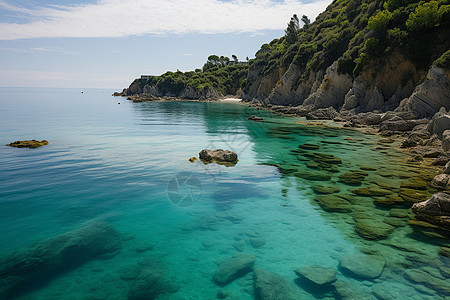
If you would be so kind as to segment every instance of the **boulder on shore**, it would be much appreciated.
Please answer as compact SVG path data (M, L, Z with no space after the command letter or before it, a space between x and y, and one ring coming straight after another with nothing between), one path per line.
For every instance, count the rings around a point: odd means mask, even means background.
M431 121L429 123L427 127L428 131L432 134L438 134L440 137L443 133L443 132L450 129L450 114L446 111L445 107L442 107L433 117Z
M329 107L327 108L321 108L314 110L310 112L306 115L306 119L311 120L332 120L340 115L339 114L333 107Z
M232 151L228 150L219 149L213 150L203 149L203 150L199 152L199 159L204 163L208 163L215 162L219 164L230 165L234 165L238 162L238 157L236 153Z
M445 152L450 151L450 128L449 130L445 130L442 135L442 143L443 149Z
M415 213L417 218L446 228L450 228L450 194L445 192L439 192L432 195L430 199L421 202L415 203L412 207L412 212Z
M445 215L450 216L450 194L442 192L438 192L440 193L433 194L430 199L417 203L412 206L412 211L419 216L427 215L430 216L443 216Z
M46 145L47 145L50 143L46 140L39 141L34 139L32 140L16 141L5 145L7 146L21 148L37 148Z

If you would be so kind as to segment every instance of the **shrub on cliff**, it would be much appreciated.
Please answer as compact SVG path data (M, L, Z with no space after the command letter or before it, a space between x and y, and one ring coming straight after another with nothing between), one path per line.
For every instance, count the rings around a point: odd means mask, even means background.
M406 23L407 28L411 31L416 31L428 29L438 26L442 16L444 9L440 10L438 6L438 1L432 1L430 2L419 5L413 13L411 13ZM442 7L445 8L445 6Z

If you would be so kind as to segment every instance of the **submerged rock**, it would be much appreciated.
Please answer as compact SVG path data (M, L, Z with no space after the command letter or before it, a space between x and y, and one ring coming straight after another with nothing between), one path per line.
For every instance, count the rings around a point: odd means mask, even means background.
M229 283L240 277L245 275L252 270L256 257L252 254L239 254L223 262L216 271L213 276L213 280L220 285L224 285Z
M299 146L300 149L311 150L316 150L320 148L320 146L313 144L306 143Z
M312 186L313 191L317 193L318 194L330 194L337 193L341 190L338 188L333 186L315 185L316 186Z
M164 267L160 260L154 258L150 258L142 264L140 273L139 274L131 285L128 295L128 300L139 300L156 299L160 295L174 293L178 290L178 286L170 279L168 270Z
M412 177L407 181L401 183L400 188L414 189L417 190L427 190L428 183L424 180L421 178L416 177Z
M380 199L376 199L374 200L374 204L380 206L387 206L398 205L404 203L405 201L403 198L395 196L391 196L384 198Z
M349 202L345 199L341 197L334 195L319 195L315 197L315 201L319 204L322 209L329 212L339 212L344 213L351 212L351 206Z
M429 271L424 268L416 269L405 270L404 277L409 281L416 284L422 284L445 295L450 295L450 279L446 278L446 280L442 275L438 274L439 277L433 276Z
M345 173L339 176L340 181L348 185L361 185L362 181L364 181L365 177L368 176L368 173L357 170L352 170L350 171Z
M394 230L396 228L379 220L369 219L361 219L357 221L355 229L358 235L366 239L371 240L379 240L387 238Z
M47 145L50 143L46 140L39 141L34 139L32 140L16 141L5 145L7 146L21 148L37 148L46 145Z
M350 255L342 257L339 262L339 266L343 271L348 273L354 277L364 279L374 279L379 277L382 273L384 269L385 263L381 258L360 254L355 255Z
M295 176L301 178L313 181L327 181L331 179L331 177L330 175L323 172L317 171L301 171L303 172L298 172L294 173Z
M297 269L293 272L305 279L310 283L317 286L326 286L336 281L336 275L337 273L335 269L327 268L321 266L314 265L308 266Z
M371 187L367 188L361 188L352 190L352 194L353 193L360 196L369 197L373 197L386 196L392 194L392 192L388 190L379 188Z
M29 248L19 250L4 258L0 262L0 299L8 298L8 295L26 288L29 284L47 280L56 274L73 269L104 253L111 253L121 248L121 238L117 231L108 224L103 222L93 222L83 227L71 232L66 233L42 242L37 243Z
M407 188L400 188L400 190L398 194L401 198L407 202L414 203L424 201L427 197L427 191L423 191Z
M360 299L364 299L364 297L353 288L355 287L350 286L347 282L343 281L338 281L333 284L333 285L335 289L336 299L349 300Z
M238 157L236 153L232 151L220 149L212 150L205 149L200 152L199 153L199 159L204 163L208 163L215 162L219 164L230 165L234 165L238 162Z
M256 269L254 272L254 283L255 287L256 299L263 300L292 300L296 299L284 279L278 275L262 269Z

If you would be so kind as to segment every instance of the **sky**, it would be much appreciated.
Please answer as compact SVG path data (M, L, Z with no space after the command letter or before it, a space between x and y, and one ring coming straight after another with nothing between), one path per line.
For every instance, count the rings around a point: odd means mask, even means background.
M261 45L283 35L292 14L306 15L312 20L330 4L332 0L306 0L302 1L288 0L169 0L165 1L137 0L0 0L0 87L106 88L120 90L142 74L159 75L167 71L187 71L202 67L208 56L212 54L228 56L237 55L240 60L253 57Z

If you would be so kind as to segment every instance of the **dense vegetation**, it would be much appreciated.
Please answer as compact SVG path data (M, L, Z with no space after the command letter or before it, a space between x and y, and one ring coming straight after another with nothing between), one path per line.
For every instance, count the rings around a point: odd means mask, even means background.
M336 0L311 24L306 24L296 32L296 37L292 36L292 19L285 36L263 45L256 55L256 59L252 64L254 69L261 69L259 76L265 76L281 68L286 68L292 63L296 64L302 72L299 83L307 79L311 71L324 70L334 62L338 60L338 72L349 74L353 77L357 77L368 63L384 65L386 58L395 52L401 53L404 57L414 63L418 68L427 69L434 61L441 66L448 66L449 55L447 51L450 45L450 9L449 0L424 1L412 0L389 0L385 1L361 0Z
M175 72L167 72L159 76L151 76L147 79L137 79L136 81L143 90L145 85L155 87L160 95L182 96L184 90L188 88L193 88L194 90L201 91L212 89L223 95L230 94L236 94L245 83L246 78L248 71L248 64L245 62L239 62L235 55L232 56L233 60L231 60L227 57L214 55L210 55L207 60L202 69L196 69L195 71L183 72L179 71Z

